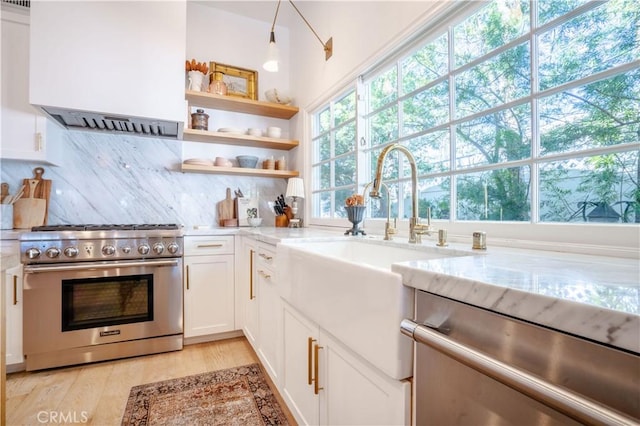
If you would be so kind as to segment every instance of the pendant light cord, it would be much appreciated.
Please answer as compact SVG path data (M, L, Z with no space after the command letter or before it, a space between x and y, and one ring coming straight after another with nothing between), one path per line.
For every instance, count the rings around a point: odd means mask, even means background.
M281 1L282 0L278 0L278 2L274 18L271 30L271 33L274 33L275 26L278 14Z
M306 24L308 26L324 48L327 49L327 47L325 44L310 24L295 5L292 0L289 0L289 2Z

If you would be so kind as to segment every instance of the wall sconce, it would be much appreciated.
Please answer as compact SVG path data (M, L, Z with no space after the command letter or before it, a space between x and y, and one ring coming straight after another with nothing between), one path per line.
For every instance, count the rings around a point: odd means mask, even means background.
M270 34L270 40L268 49L267 58L262 67L267 71L274 72L278 72L278 64L279 60L278 56L278 52L275 41L275 34L274 30L279 10L281 0L278 0L277 6ZM310 24L295 5L292 0L289 0L289 2L298 14L320 42L325 52L325 60L328 60L332 55L333 51L332 36L325 44Z
M292 215L293 215L289 222L289 228L298 228L302 227L302 219L296 217L298 210L298 198L304 198L304 184L302 178L290 178L288 182L285 197L293 199L291 209Z

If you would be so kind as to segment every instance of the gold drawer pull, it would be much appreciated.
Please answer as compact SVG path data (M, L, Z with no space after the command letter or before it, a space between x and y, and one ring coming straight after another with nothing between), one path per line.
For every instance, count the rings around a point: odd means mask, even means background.
M269 261L270 261L274 258L271 256L269 256L263 253L260 253L260 257L261 257L266 260Z
M312 370L312 358L313 344L316 340L309 336L308 341L308 385L311 385L313 381Z
M259 270L258 272L266 279L270 279L271 277L272 276L268 274L263 270Z
M17 295L17 291L18 283L17 284L18 277L17 275L13 275L13 305L17 305L18 301Z
M314 384L314 394L318 395L319 391L323 389L322 387L319 387L319 364L318 357L319 349L320 349L324 348L316 344L314 347L314 377L315 375Z
M254 297L253 286L253 281L254 279L253 274L254 266L253 268L254 260L254 254L255 252L252 248L250 251L250 280L249 278L250 286L250 299L251 301Z
M225 246L223 245L225 244L217 243L210 243L208 244L199 244L198 243L197 248L217 248Z
M185 272L186 278L186 289L189 290L189 265L186 265L186 274Z

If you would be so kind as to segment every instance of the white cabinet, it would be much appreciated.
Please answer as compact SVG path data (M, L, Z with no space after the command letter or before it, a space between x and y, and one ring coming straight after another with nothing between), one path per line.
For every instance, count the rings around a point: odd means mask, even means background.
M63 130L39 113L36 108L29 104L29 15L10 11L3 11L2 18L2 89L2 123L0 151L0 158L51 163L58 164L61 158L61 140Z
M254 240L245 236L242 240L242 250L239 257L243 260L241 267L242 271L239 275L239 279L236 288L239 301L239 309L242 309L242 329L245 336L256 352L259 336L258 308L257 289L256 285L257 283L256 264L257 250L258 243Z
M242 301L243 319L242 330L273 382L277 385L280 381L281 363L282 321L282 303L277 286L275 263L275 247L266 243L258 242L249 237L243 237L241 257L246 260L242 262L241 268L246 272L238 275L237 296Z
M283 359L284 370L282 385L282 395L299 424L401 425L410 423L411 382L393 380L372 366L321 329L294 308L284 302L283 327L284 332Z
M24 361L23 348L23 340L22 336L23 330L23 298L22 300L23 278L22 265L4 270L5 291L5 295L4 299L6 304L5 310L6 318L6 365L9 372L22 369L21 365Z
M319 424L319 394L315 392L314 371L318 358L313 356L319 337L319 331L318 326L310 321L284 301L283 313L283 363L285 367L283 376L281 393L287 405L299 424L303 425L312 424ZM321 349L318 345L318 354Z
M234 330L234 241L233 236L186 236L185 241L184 272L184 338L212 335Z
M259 337L257 347L258 356L274 383L278 384L280 379L280 368L279 363L282 338L281 332L282 316L282 302L277 287L275 264L275 248L260 242L257 248L255 286L256 296L258 303L258 311Z

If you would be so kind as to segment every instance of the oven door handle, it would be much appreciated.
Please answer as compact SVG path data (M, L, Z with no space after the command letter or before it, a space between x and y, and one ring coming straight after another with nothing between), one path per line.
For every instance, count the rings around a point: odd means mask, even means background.
M562 388L516 367L511 366L484 354L466 345L460 343L425 325L421 325L409 319L404 319L401 323L401 332L419 343L424 344L485 375L542 403L557 410L574 419L586 424L619 425L634 425L636 421L624 415L597 404L568 389Z
M41 273L48 272L71 271L85 270L106 269L112 269L130 267L148 266L152 267L173 266L178 266L180 259L173 259L151 260L123 261L95 262L69 264L45 265L24 265L24 273Z

